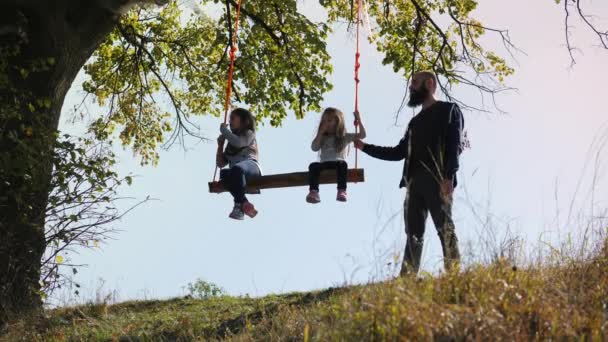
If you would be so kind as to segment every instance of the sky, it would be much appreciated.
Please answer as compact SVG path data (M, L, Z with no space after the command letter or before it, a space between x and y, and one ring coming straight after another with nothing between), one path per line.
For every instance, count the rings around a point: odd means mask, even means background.
M306 187L268 190L250 198L260 212L256 218L238 222L227 219L233 203L229 195L208 194L207 184L213 176L216 144L212 141L162 151L158 167L142 167L129 149L117 148L119 173L137 175L135 182L120 195L142 199L148 196L155 199L136 209L115 225L120 231L98 250L84 251L72 259L86 265L75 278L82 286L78 299L58 293L58 302L91 300L101 293L113 293L116 300L167 298L186 294L185 286L199 278L222 286L228 294L257 296L382 280L396 275L405 240L402 215L404 190L398 188L402 162L383 162L360 154L359 163L365 170L365 183L349 184L347 203L336 203L334 186L322 186L320 205L305 204ZM505 114L465 111L466 126L472 147L461 155L460 185L455 192L454 217L462 254L471 259L506 235L519 235L530 249L541 239L558 243L570 234L581 234L576 222L565 221L572 198L575 208L589 209L592 198L596 209L607 208L606 181L605 163L590 165L590 148L601 161L608 158L607 150L598 150L593 142L608 133L608 118L605 105L608 52L597 47L597 40L578 23L574 34L576 65L572 67L564 42L563 10L551 1L512 1L482 0L475 16L491 26L509 29L512 40L524 53L516 54L515 73L506 83L518 90L497 96L499 105ZM403 78L381 63L382 56L365 41L362 46L360 111L367 129L370 144L396 145L413 113L409 110L394 119L406 86ZM263 126L258 131L262 167L265 174L303 171L318 156L309 149L320 114L311 112L303 121L290 117L280 129ZM323 106L335 106L347 113L352 112L354 83L352 79L354 42L344 27L337 27L328 44L335 71L330 78L335 87L325 98ZM422 268L433 273L441 269L441 248L431 220L428 221ZM60 129L66 132L79 131L70 121L69 109L83 97L76 83L68 96ZM216 138L220 123L219 118L202 118L199 122L206 137ZM478 94L457 86L454 93L467 103L479 104ZM313 0L299 2L312 17L323 17ZM595 1L595 12L608 19L608 4ZM593 197L587 190L595 170L597 175ZM488 44L501 48L491 38Z

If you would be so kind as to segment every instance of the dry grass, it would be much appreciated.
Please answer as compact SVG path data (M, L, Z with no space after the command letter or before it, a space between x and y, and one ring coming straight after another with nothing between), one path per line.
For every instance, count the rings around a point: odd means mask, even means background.
M328 301L305 307L285 306L276 314L252 326L244 333L234 337L238 339L253 340L266 339L281 340L286 339L387 341L419 339L428 340L503 340L566 339L605 340L608 336L608 246L586 262L565 262L559 266L519 269L505 262L497 262L489 266L473 266L463 272L443 275L438 277L406 278L385 283L353 288L347 292L333 297Z
M110 341L241 340L308 340L373 341L418 340L520 340L579 339L600 341L608 339L608 241L584 260L568 258L540 265L518 268L506 261L498 261L488 265L473 265L460 272L436 276L426 275L394 280L381 283L307 293L263 297L258 299L226 297L205 300L179 299L156 301L129 302L110 306L102 304L59 309L49 312L49 320L38 330L20 323L11 326L9 334L3 337L7 340L47 341L81 341L104 340Z

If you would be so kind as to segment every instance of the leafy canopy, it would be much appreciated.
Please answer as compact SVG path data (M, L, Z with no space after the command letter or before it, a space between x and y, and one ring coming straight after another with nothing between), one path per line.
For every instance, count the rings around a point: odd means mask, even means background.
M175 1L164 7L132 10L123 16L116 28L99 47L85 69L88 78L83 86L85 91L107 110L105 115L95 119L90 127L92 133L102 140L118 135L124 145L130 146L142 157L142 163L157 162L157 149L163 143L171 143L187 134L198 135L197 128L191 117L199 115L223 115L229 47L237 1L202 0L198 3L203 10L194 12ZM243 0L232 100L250 108L258 117L274 126L279 126L290 111L301 119L309 111L319 111L323 95L333 88L328 79L332 67L326 44L327 37L337 22L353 22L355 0L319 0L327 12L326 22L315 23L301 13L296 0ZM383 61L408 78L414 70L432 70L441 76L443 92L450 98L450 86L463 82L492 94L500 89L501 82L513 71L500 56L483 48L478 39L488 30L470 15L477 5L476 0L375 0L365 2L369 19L364 24L369 25L373 33L370 40L385 57ZM492 30L501 35L505 40L505 31ZM221 15L207 15L218 9Z

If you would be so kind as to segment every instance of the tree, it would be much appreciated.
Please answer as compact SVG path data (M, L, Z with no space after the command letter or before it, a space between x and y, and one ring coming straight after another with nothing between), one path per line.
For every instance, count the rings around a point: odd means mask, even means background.
M39 281L42 258L45 250L44 227L53 170L53 148L64 97L82 66L88 77L82 88L108 111L95 117L89 130L99 140L118 138L140 155L143 163L157 163L157 148L164 143L170 144L188 134L198 136L194 115L222 113L225 73L236 0L200 0L203 9L190 13L169 0L3 0L0 4L0 191L0 320L38 311L41 306ZM332 89L327 77L332 69L325 41L335 22L353 23L354 0L319 0L328 12L328 22L315 23L298 11L296 0L244 0L235 81L231 86L236 101L247 104L260 117L277 127L290 111L300 118L308 111L318 110L324 93ZM485 49L478 39L485 33L496 34L510 52L514 48L506 30L489 28L470 16L478 2L474 0L380 0L367 2L373 33L371 39L385 56L384 62L407 77L417 69L432 69L440 76L442 90L450 99L452 85L462 84L474 87L491 96L506 88L501 81L513 71L499 54ZM223 16L215 17L205 15L205 10L213 7L225 8Z
M55 290L67 285L80 286L72 280L81 265L74 262L71 256L82 248L97 248L116 232L114 224L130 211L148 200L139 201L122 211L118 209L117 204L130 199L118 196L119 189L123 186L132 184L132 176L119 177L115 169L115 156L108 144L81 138L77 139L65 134L56 141L53 157L53 170L51 180L51 190L45 215L45 251L41 266L41 289L45 296L51 295Z
M101 41L114 26L113 14L107 10L84 13L73 7L78 1L3 1L1 7L0 32L0 102L2 106L2 114L0 118L0 234L0 322L14 315L37 312L41 306L39 281L41 261L45 246L44 233L44 220L51 180L53 147L61 109L65 95L77 73ZM77 24L77 19L87 19Z

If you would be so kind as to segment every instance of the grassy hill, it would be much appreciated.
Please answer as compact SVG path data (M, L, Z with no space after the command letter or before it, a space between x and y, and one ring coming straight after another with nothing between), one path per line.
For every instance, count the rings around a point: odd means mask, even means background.
M608 242L594 256L583 261L563 259L558 263L518 268L500 261L484 266L472 266L458 273L406 278L370 285L328 289L323 291L269 296L261 298L223 297L201 300L179 298L163 301L147 301L127 302L110 306L100 304L58 309L48 312L49 320L34 326L24 322L13 324L2 338L8 340L47 341L178 341L227 339L236 340L301 340L390 341L415 339L445 341L460 340L502 340L561 339L608 340Z

